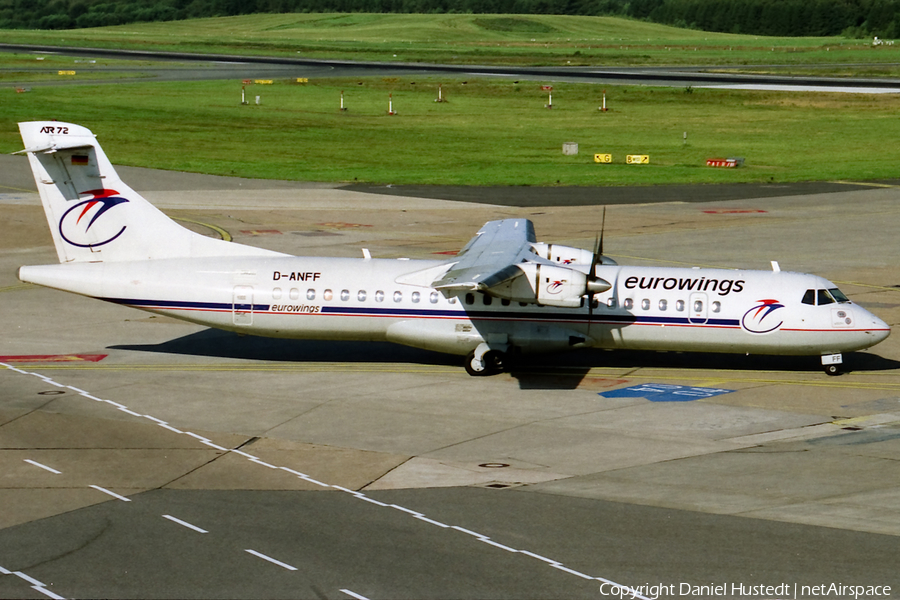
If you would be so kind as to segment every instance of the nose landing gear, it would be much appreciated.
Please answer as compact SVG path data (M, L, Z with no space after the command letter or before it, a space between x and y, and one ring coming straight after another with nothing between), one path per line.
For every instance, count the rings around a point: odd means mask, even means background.
M842 373L842 354L831 354L821 356L821 362L825 373L830 376L836 376Z

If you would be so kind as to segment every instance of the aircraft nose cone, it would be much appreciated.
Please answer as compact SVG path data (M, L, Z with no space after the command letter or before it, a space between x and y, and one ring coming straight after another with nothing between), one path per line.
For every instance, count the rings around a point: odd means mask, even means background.
M873 345L882 341L890 335L891 331L890 326L881 319L872 314L867 312L865 320L864 320L868 325L867 333L873 337Z

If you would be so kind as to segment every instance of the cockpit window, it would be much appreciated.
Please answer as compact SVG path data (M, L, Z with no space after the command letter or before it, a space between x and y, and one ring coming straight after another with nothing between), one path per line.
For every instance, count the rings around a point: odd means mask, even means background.
M817 292L817 304L820 306L830 304L835 302L834 298L831 295L827 290L823 289L819 289Z
M815 306L815 290L811 289L807 289L802 299L803 304L811 305Z
M833 288L828 290L833 297L834 297L837 302L842 303L846 303L851 301L837 288Z

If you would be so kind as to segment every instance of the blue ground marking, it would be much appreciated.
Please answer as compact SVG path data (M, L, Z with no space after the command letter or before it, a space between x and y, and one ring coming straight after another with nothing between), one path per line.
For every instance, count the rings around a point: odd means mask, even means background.
M681 402L707 398L732 392L736 390L713 388L695 387L665 384L650 383L599 393L600 397L612 398L641 397L653 402Z

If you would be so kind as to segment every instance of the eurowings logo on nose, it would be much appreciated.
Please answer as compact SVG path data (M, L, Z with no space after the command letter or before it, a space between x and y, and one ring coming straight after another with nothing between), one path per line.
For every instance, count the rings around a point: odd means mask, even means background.
M71 245L84 248L91 248L108 244L120 236L126 229L126 225L121 225L121 221L114 218L101 218L111 209L120 204L129 202L124 198L119 196L117 191L109 189L99 189L82 192L81 196L89 194L93 197L80 202L69 208L63 215L59 223L59 231L62 238Z
M762 334L771 332L780 328L784 321L778 321L778 316L770 318L770 316L778 310L785 307L778 300L772 299L760 299L758 304L746 312L741 321L742 327L749 332Z

